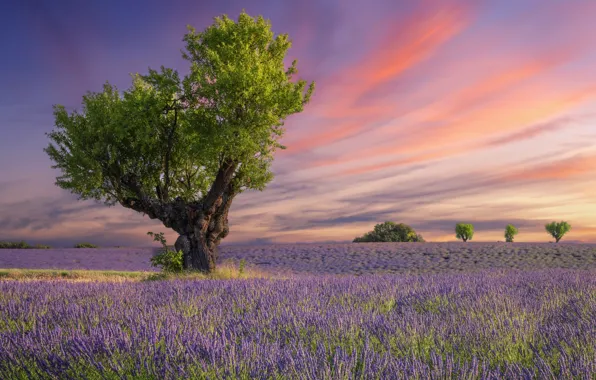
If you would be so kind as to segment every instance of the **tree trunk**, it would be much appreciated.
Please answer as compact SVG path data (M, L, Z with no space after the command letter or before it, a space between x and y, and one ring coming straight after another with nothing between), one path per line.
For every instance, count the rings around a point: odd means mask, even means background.
M190 249L189 260L190 268L199 270L203 272L210 273L215 270L216 259L216 255L214 250L209 249L207 244L207 240L205 236L200 236L194 239L190 239Z
M175 245L176 251L181 250L183 253L183 265L184 269L197 270L208 273L215 271L218 250L216 245L209 246L207 236L201 235L197 237L193 234L189 236L185 235L180 235L176 241Z
M173 202L166 202L162 199L154 199L146 196L134 178L128 179L129 187L139 196L123 198L119 201L123 206L146 214L152 219L160 219L166 227L171 228L180 234L175 243L175 249L183 252L183 269L199 270L208 273L214 271L218 255L218 246L220 241L228 235L228 214L233 198L239 193L239 189L235 188L232 180L238 164L234 161L227 160L222 165L209 191L201 201L194 201L188 202L178 197Z
M228 214L233 199L237 193L233 185L230 182L226 187L222 196L214 202L214 206L210 213L204 211L204 207L195 208L191 207L188 210L187 227L184 232L178 238L175 244L176 250L182 250L183 254L183 269L198 270L209 273L214 271L218 257L218 247L221 240L227 236L229 232L228 219Z

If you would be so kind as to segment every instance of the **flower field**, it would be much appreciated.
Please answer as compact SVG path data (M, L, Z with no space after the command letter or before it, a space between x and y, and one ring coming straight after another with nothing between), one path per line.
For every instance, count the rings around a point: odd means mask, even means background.
M248 266L272 275L283 274L282 279L189 280L112 282L107 275L103 280L87 282L30 279L25 281L3 280L0 272L0 379L411 379L595 379L596 371L596 246L587 244L471 243L371 243L363 244L286 245L221 247L221 260L233 264L244 258ZM153 248L0 250L0 268L38 268L148 271Z
M172 281L133 283L0 282L0 379L130 379L225 378L248 379L376 379L419 378L423 379L556 378L590 379L596 376L596 271L558 269L529 272L497 270L468 274L345 277L317 276L284 280Z

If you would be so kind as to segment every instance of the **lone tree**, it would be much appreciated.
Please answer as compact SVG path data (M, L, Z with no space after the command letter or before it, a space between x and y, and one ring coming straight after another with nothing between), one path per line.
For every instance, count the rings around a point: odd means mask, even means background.
M506 242L513 242L514 237L517 233L518 235L518 229L514 226L512 224L508 224L505 229L505 233L504 236L506 240Z
M293 79L297 72L296 59L288 68L283 62L291 43L287 34L274 35L269 21L261 17L253 18L242 11L236 22L225 15L214 19L214 23L201 33L189 26L183 40L186 46L181 55L190 65L190 72L181 80L177 71L163 66L159 71L150 69L147 75L133 75L132 86L122 94L107 82L100 93L89 93L83 96L83 110L70 113L61 105L54 106L55 129L47 135L53 142L45 150L63 175L56 179L56 185L79 195L79 199L94 199L110 206L118 204L159 220L179 234L175 247L183 252L184 268L211 272L215 268L219 242L229 234L228 213L233 200L238 194L248 189L263 190L273 177L270 166L277 148L285 149L278 141L284 131L284 121L289 115L301 112L314 91L314 83Z
M570 231L571 227L572 226L565 221L562 221L558 223L554 221L550 223L545 225L545 229L556 241L557 244L563 236L568 232Z
M373 231L367 233L361 237L354 238L353 242L425 242L421 235L416 233L413 228L408 225L402 223L398 224L390 221L383 222L385 223L375 225Z
M468 240L472 240L473 235L474 233L474 229L472 224L458 223L455 228L456 236L456 238L463 240L465 242Z

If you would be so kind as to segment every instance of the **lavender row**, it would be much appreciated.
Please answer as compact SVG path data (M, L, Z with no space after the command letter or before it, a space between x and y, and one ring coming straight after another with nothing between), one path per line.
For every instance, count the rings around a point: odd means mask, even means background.
M243 259L250 265L273 273L316 274L347 274L354 275L387 273L455 272L499 268L534 269L557 268L582 269L596 269L596 245L581 244L514 243L381 243L341 244L289 244L254 246L221 246L221 259L238 262ZM150 259L157 249L150 248L101 248L93 249L5 250L0 250L0 268L125 270L129 271L152 270Z
M128 283L0 282L0 378L21 379L131 379L135 378L154 379L200 378L209 379L357 379L434 378L480 379L519 378L594 378L596 371L596 271L547 270L534 272L508 271L486 271L474 274L404 276L318 277L275 280Z

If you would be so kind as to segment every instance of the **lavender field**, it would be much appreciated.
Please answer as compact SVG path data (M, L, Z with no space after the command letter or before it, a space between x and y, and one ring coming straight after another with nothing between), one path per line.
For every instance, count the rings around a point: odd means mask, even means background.
M559 270L527 271L485 271L473 274L344 277L322 276L284 280L182 281L131 283L0 282L0 378L5 379L229 379L497 379L563 378L590 379L596 374L596 271Z
M466 272L487 269L510 268L526 270L556 268L583 269L596 268L596 244L507 243L404 243L288 244L253 246L222 246L220 260L237 262L243 259L250 265L273 274L283 273L292 274L334 274L343 275ZM0 249L0 268L59 269L78 269L144 271L156 270L150 266L150 258L158 248L114 248L80 249Z
M307 245L229 246L221 248L221 260L234 263L244 259L248 265L272 275L283 274L286 279L113 282L17 281L0 280L0 379L410 379L596 379L596 245L581 244L477 243L368 243ZM0 268L35 268L152 271L149 260L157 249L145 248L0 250Z

